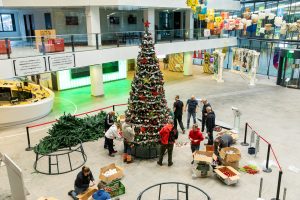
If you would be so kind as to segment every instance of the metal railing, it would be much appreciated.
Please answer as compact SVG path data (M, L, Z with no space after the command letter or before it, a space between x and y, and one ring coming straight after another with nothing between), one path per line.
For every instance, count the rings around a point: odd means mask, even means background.
M120 47L140 45L144 32L145 31L130 31L126 32L110 32L104 33L82 34L52 35L37 37L36 36L30 37L18 37L0 38L0 40L5 42L6 51L0 52L0 59L7 59L23 57L43 55L54 53L65 52L63 53L95 50ZM154 39L155 43L160 43L195 40L211 39L229 37L229 35L212 35L209 37L204 37L203 31L202 27L197 29L182 29L149 31ZM62 39L63 43L58 49L54 49L50 40L51 39Z

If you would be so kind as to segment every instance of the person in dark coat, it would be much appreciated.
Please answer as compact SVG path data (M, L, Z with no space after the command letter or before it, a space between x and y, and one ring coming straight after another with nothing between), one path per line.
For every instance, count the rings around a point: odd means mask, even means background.
M205 126L206 125L207 113L206 109L207 107L211 107L210 103L207 103L209 102L205 99L202 99L201 102L203 103L202 112L202 125L201 132L204 132Z
M207 107L206 110L207 111L206 126L208 137L208 141L207 145L213 145L214 140L213 137L213 131L215 127L215 114L211 107Z
M74 190L69 191L69 193L68 193L74 200L78 200L77 195L84 193L89 187L95 185L94 178L92 174L92 173L88 167L84 166L83 165L82 169L77 175L74 185ZM92 183L91 185L89 184Z
M114 123L115 112L113 111L112 111L108 113L105 118L104 125L105 132L107 132L107 131ZM107 139L105 137L104 148L107 149L108 147Z
M177 128L177 120L178 122L183 134L185 134L185 130L182 122L183 109L184 105L182 101L179 99L179 95L176 95L175 100L173 107L174 115L174 126L176 130Z
M198 102L193 94L190 99L188 99L185 107L185 111L189 112L187 114L187 129L189 129L190 119L192 115L193 118L193 124L197 123L196 122L196 115L198 108L199 107Z
M162 166L162 163L164 154L166 151L167 149L168 155L168 166L172 166L173 165L172 158L172 154L175 141L171 141L170 139L170 135L172 131L174 135L175 133L175 138L173 139L177 139L178 137L178 135L176 129L173 129L173 120L171 119L169 119L167 124L160 130L159 135L160 133L161 146L160 150L159 161L156 163L161 166Z

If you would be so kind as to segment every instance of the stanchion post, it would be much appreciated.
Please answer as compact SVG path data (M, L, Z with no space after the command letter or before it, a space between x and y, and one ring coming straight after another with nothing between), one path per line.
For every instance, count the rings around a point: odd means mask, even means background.
M75 48L74 39L74 35L71 35L71 42L72 52L75 52Z
M271 200L281 200L279 198L280 194L281 180L283 171L282 173L281 169L279 172L278 181L277 187L276 198L272 198Z
M262 170L267 173L269 173L273 171L271 170L273 169L269 168L269 162L270 154L271 144L268 144L268 150L267 154L266 167L266 168Z
M263 180L263 178L261 178L260 181L259 195L259 198L261 198L262 194Z
M95 36L96 38L96 49L99 50L99 37L98 39L99 35L97 32Z
M243 146L249 146L249 145L246 140L247 140L247 134L248 124L246 121L245 128L244 141L240 144Z
M6 51L8 59L10 59L10 52L11 54L10 49L12 47L10 47L8 38L5 38L5 41Z
M26 127L27 138L28 146L25 150L28 151L34 150L33 149L31 146L30 141L29 128L30 127Z
M115 111L115 105L113 105L113 111Z

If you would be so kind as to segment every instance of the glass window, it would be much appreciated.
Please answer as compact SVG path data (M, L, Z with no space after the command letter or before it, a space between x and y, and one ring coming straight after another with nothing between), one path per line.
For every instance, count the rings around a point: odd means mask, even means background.
M12 14L0 14L0 32L12 32L16 30L15 26L15 22L14 15Z

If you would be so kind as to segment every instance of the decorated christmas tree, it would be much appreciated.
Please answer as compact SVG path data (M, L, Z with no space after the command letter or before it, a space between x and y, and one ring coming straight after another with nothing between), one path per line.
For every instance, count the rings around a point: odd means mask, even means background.
M153 145L159 143L159 132L168 119L169 111L165 97L163 74L160 70L158 60L156 56L153 39L152 40L151 34L148 30L150 22L146 21L145 24L145 32L140 47L141 49L137 58L137 68L131 86L130 96L128 102L128 109L126 112L126 117L135 127L136 134L135 139L135 143L141 145Z

